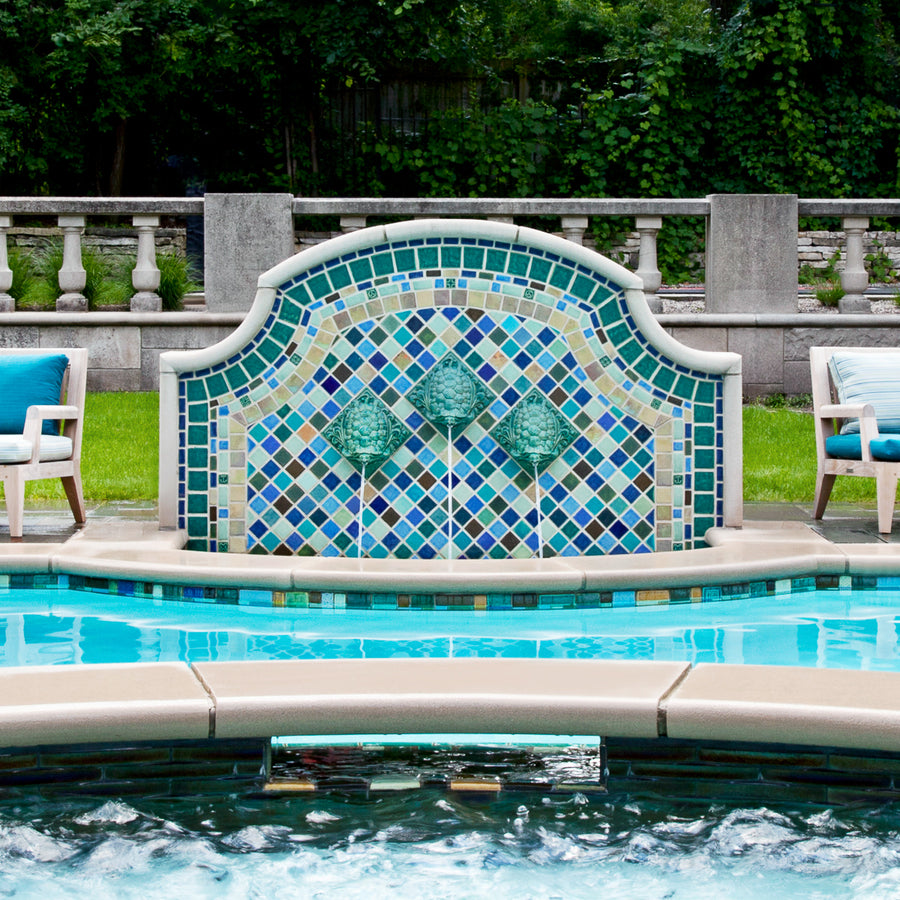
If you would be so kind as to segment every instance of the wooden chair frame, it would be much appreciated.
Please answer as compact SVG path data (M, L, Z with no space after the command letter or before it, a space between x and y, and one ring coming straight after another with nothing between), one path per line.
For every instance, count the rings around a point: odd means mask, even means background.
M20 463L0 464L0 477L4 485L11 541L20 542L23 536L24 502L25 484L30 480L60 477L69 504L77 524L84 525L86 517L81 480L80 465L88 357L88 350L81 348L0 349L0 355L20 355L25 356L65 354L70 361L63 379L59 405L36 405L28 408L22 437L31 442L32 451L30 459ZM72 454L68 459L40 462L40 444L42 428L44 420L62 421L62 434L72 441Z
M818 461L813 515L815 519L822 519L837 475L846 475L875 478L879 533L886 534L891 532L900 467L900 463L873 460L870 450L870 441L879 437L878 424L872 404L841 404L830 373L829 362L833 354L839 351L859 354L898 353L897 348L813 347L810 351L810 358L817 455ZM860 423L861 460L842 459L830 456L825 447L826 438L838 433L846 420L858 418ZM900 370L896 378L900 389Z

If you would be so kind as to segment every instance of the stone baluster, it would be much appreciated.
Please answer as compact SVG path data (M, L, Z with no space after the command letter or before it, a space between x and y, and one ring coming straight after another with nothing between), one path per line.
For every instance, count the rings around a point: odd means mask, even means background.
M561 216L561 226L565 239L579 245L583 245L583 237L588 225L588 216Z
M132 274L132 283L136 293L131 297L130 308L132 312L157 312L162 310L162 300L157 292L160 282L161 274L156 262L155 232L161 222L159 216L149 215L135 215L132 219L133 225L138 231L136 264Z
M514 224L514 216L506 216L498 215L496 216L488 216L487 221L495 222L503 224Z
M12 225L12 216L0 216L0 312L8 312L13 311L15 305L12 296L8 293L12 286L13 274L9 266L7 246L7 231Z
M63 233L63 262L58 274L59 286L62 292L56 302L56 311L67 312L87 311L88 305L86 297L82 293L86 285L86 273L82 262L81 239L85 224L85 217L80 215L60 215L57 222Z
M846 256L844 269L841 275L841 286L845 295L839 300L839 312L844 313L871 313L871 306L864 293L868 285L868 275L864 266L863 242L865 232L868 227L869 221L867 217L854 217L843 218L843 227L846 238Z
M342 215L340 218L340 226L342 233L349 233L366 228L367 216L363 215Z
M658 268L657 249L657 237L662 225L662 217L642 216L636 216L635 223L640 239L638 266L636 273L643 281L644 296L652 312L656 314L662 312L662 301L657 293L662 283L661 273Z

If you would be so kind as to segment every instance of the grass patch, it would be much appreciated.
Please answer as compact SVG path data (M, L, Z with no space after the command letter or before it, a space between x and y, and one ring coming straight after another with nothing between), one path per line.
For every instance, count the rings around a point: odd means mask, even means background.
M156 500L158 495L158 395L154 393L124 393L90 393L87 398L82 467L85 497L95 502L115 500ZM791 502L812 503L815 483L816 457L812 415L784 406L747 405L744 409L744 499L749 502ZM833 501L875 505L875 480L864 478L838 478L832 496ZM58 481L47 480L28 483L27 496L33 499L65 499Z
M756 405L744 407L744 499L748 502L794 502L813 503L817 463L813 419L810 413L787 408L772 408ZM846 477L837 479L831 495L831 501L875 505L875 479Z

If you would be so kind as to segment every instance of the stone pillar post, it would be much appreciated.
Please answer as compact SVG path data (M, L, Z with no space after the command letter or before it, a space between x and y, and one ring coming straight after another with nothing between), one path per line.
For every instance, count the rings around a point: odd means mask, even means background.
M13 273L9 266L7 244L7 231L12 225L12 216L0 216L0 312L10 312L14 310L14 301L8 292L12 287Z
M839 312L844 313L871 313L871 305L863 295L868 285L868 274L864 268L863 239L870 220L866 217L845 217L842 222L846 238L846 258L844 270L841 274L841 286L845 293L839 302Z
M503 224L514 224L514 216L488 216L487 221L497 222Z
M59 287L63 293L56 300L56 310L62 312L87 311L88 305L86 297L82 293L86 285L86 273L82 263L81 240L85 224L85 217L76 215L60 215L57 221L63 233L63 262L58 274Z
M652 313L662 313L662 302L657 293L662 283L661 273L658 268L657 249L657 235L662 226L662 217L637 216L635 222L640 238L639 258L636 273L643 281L644 296Z
M798 203L796 195L743 195L715 194L709 196L710 206L706 247L706 311L713 313L773 313L792 314L797 312L798 284L797 234L798 230Z
M155 232L161 222L159 216L145 215L134 215L132 222L138 233L137 256L136 264L132 274L132 283L136 293L131 297L130 307L132 312L159 312L162 308L162 301L157 292L160 282L160 271L156 263L155 242Z
M353 232L365 228L367 223L367 216L342 215L340 218L340 228L343 233Z
M248 311L256 295L257 281L261 274L295 253L291 194L248 194L206 193L204 203L205 255L205 291L207 308L210 313Z
M568 240L579 245L583 245L583 236L588 226L588 216L561 216L561 227L566 240Z

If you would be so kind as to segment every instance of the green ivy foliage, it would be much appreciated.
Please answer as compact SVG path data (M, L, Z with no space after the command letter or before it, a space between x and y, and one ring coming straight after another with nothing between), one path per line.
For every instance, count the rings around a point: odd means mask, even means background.
M304 195L539 196L696 196L725 191L793 192L807 197L895 196L900 188L900 4L889 0L559 0L52 0L0 0L0 194L181 194L187 181L215 190L284 190ZM455 109L419 109L415 127L360 121L351 133L340 129L338 111L381 83L444 75L471 80L471 100ZM697 239L697 223L683 223L661 238L684 248Z
M900 116L897 45L889 12L897 19L895 6L875 0L754 0L744 3L725 28L716 53L721 82L716 105L722 159L730 175L721 186L730 190L787 192L824 197L891 195L897 189L898 135Z

